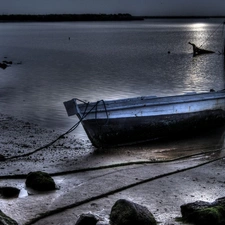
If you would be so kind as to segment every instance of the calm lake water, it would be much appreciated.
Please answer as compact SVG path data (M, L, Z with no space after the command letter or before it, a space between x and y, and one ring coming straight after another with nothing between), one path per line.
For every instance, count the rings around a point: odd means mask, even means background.
M200 92L207 91L212 88L216 90L224 89L224 69L223 56L218 53L222 51L223 46L222 27L222 20L217 19L197 20L150 20L126 22L82 22L40 23L0 23L0 60L13 60L13 65L4 70L0 69L0 106L1 112L60 131L65 132L77 122L76 117L68 117L62 103L75 97L83 100L92 101L104 99L113 99L149 95L154 95L158 96L180 94L193 91ZM192 46L188 44L189 41L217 53L195 57L192 56ZM86 138L81 127L76 131L78 136Z

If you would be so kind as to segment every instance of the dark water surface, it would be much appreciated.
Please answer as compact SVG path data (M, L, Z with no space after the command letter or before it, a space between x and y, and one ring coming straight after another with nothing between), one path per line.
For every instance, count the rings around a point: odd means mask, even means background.
M94 101L104 99L113 99L149 95L154 95L158 96L180 94L193 91L200 92L207 91L212 88L216 90L224 88L224 71L223 56L217 53L222 51L222 21L217 19L197 20L159 20L151 20L127 22L93 22L29 23L0 23L0 60L13 60L13 65L4 70L0 69L0 106L1 112L63 132L77 122L76 118L67 117L63 102L75 97L83 100ZM205 48L216 52L216 54L203 55L193 58L192 53L192 46L188 45L189 41ZM79 137L87 138L81 127L75 132Z

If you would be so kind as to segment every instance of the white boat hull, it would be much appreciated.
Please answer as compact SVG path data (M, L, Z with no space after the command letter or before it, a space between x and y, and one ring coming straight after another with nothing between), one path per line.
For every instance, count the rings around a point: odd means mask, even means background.
M225 94L224 90L219 92L213 92L163 97L142 97L108 101L100 101L93 103L88 103L78 104L76 98L64 103L69 116L76 114L81 121L84 128L89 138L94 146L99 147L113 146L130 144L148 141L176 135L186 135L195 131L208 129L222 125L224 125L225 119Z

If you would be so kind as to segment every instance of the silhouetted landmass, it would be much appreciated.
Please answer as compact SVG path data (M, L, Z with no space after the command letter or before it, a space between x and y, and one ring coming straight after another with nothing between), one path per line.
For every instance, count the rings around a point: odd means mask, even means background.
M225 18L225 16L133 16L130 14L126 13L124 14L120 13L118 14L52 14L38 15L20 14L0 15L0 22L50 22L71 21L130 21L135 20L154 19L177 19L181 18L185 19L212 18Z
M9 15L0 15L0 22L49 22L70 21L124 21L139 20L143 20L143 17L133 16L129 14L55 14L37 15L17 14L13 14Z
M141 18L146 19L197 19L204 18L202 19L206 18L204 19L215 18L225 18L225 15L220 15L222 16L144 16Z

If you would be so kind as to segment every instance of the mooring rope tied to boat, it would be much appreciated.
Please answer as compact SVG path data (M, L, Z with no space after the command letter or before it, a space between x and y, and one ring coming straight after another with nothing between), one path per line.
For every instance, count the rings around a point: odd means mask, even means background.
M89 102L85 102L79 99L75 99L81 102L86 104L86 107L84 112L82 116L76 124L72 126L69 130L62 134L54 140L47 144L38 148L31 152L23 154L10 157L2 159L2 160L0 158L0 161L2 161L13 159L29 156L39 151L49 147L53 145L56 142L61 139L66 135L74 131L84 119L89 114L95 109L95 113L97 114L97 107L100 102L103 102L104 107L108 118L108 115L106 107L104 100L100 100L95 103L92 108L88 111L87 110L90 103ZM108 123L108 119L107 120Z
M25 157L29 156L35 153L51 146L56 142L62 138L66 135L74 131L85 118L86 117L94 110L95 110L95 114L97 114L97 107L100 102L103 102L104 107L106 115L107 115L107 121L105 125L108 123L108 114L106 105L104 100L100 100L95 103L90 109L88 112L88 107L90 104L90 102L85 102L79 99L75 99L87 105L86 106L84 112L78 122L67 131L66 132L62 134L54 140L47 144L38 148L31 152L6 158L4 156L4 159L0 160L1 161L3 161ZM179 157L175 159L170 160L152 161L145 161L131 162L131 164L148 163L152 163L169 162L177 160L179 160L195 156L205 154L207 154L223 150L225 149L225 147L217 149L211 151L203 152L198 153L186 156ZM122 164L117 164L119 165L112 165L115 166L122 166ZM125 163L125 165L128 165L130 163ZM96 169L94 168L89 168L92 169Z
M99 126L103 126L107 125L109 120L107 108L104 100L101 100L96 103L95 114L95 119L97 120L97 112L98 114L97 108L99 103L102 102L104 107L105 112L107 119L104 125L101 125L97 122L95 123Z

